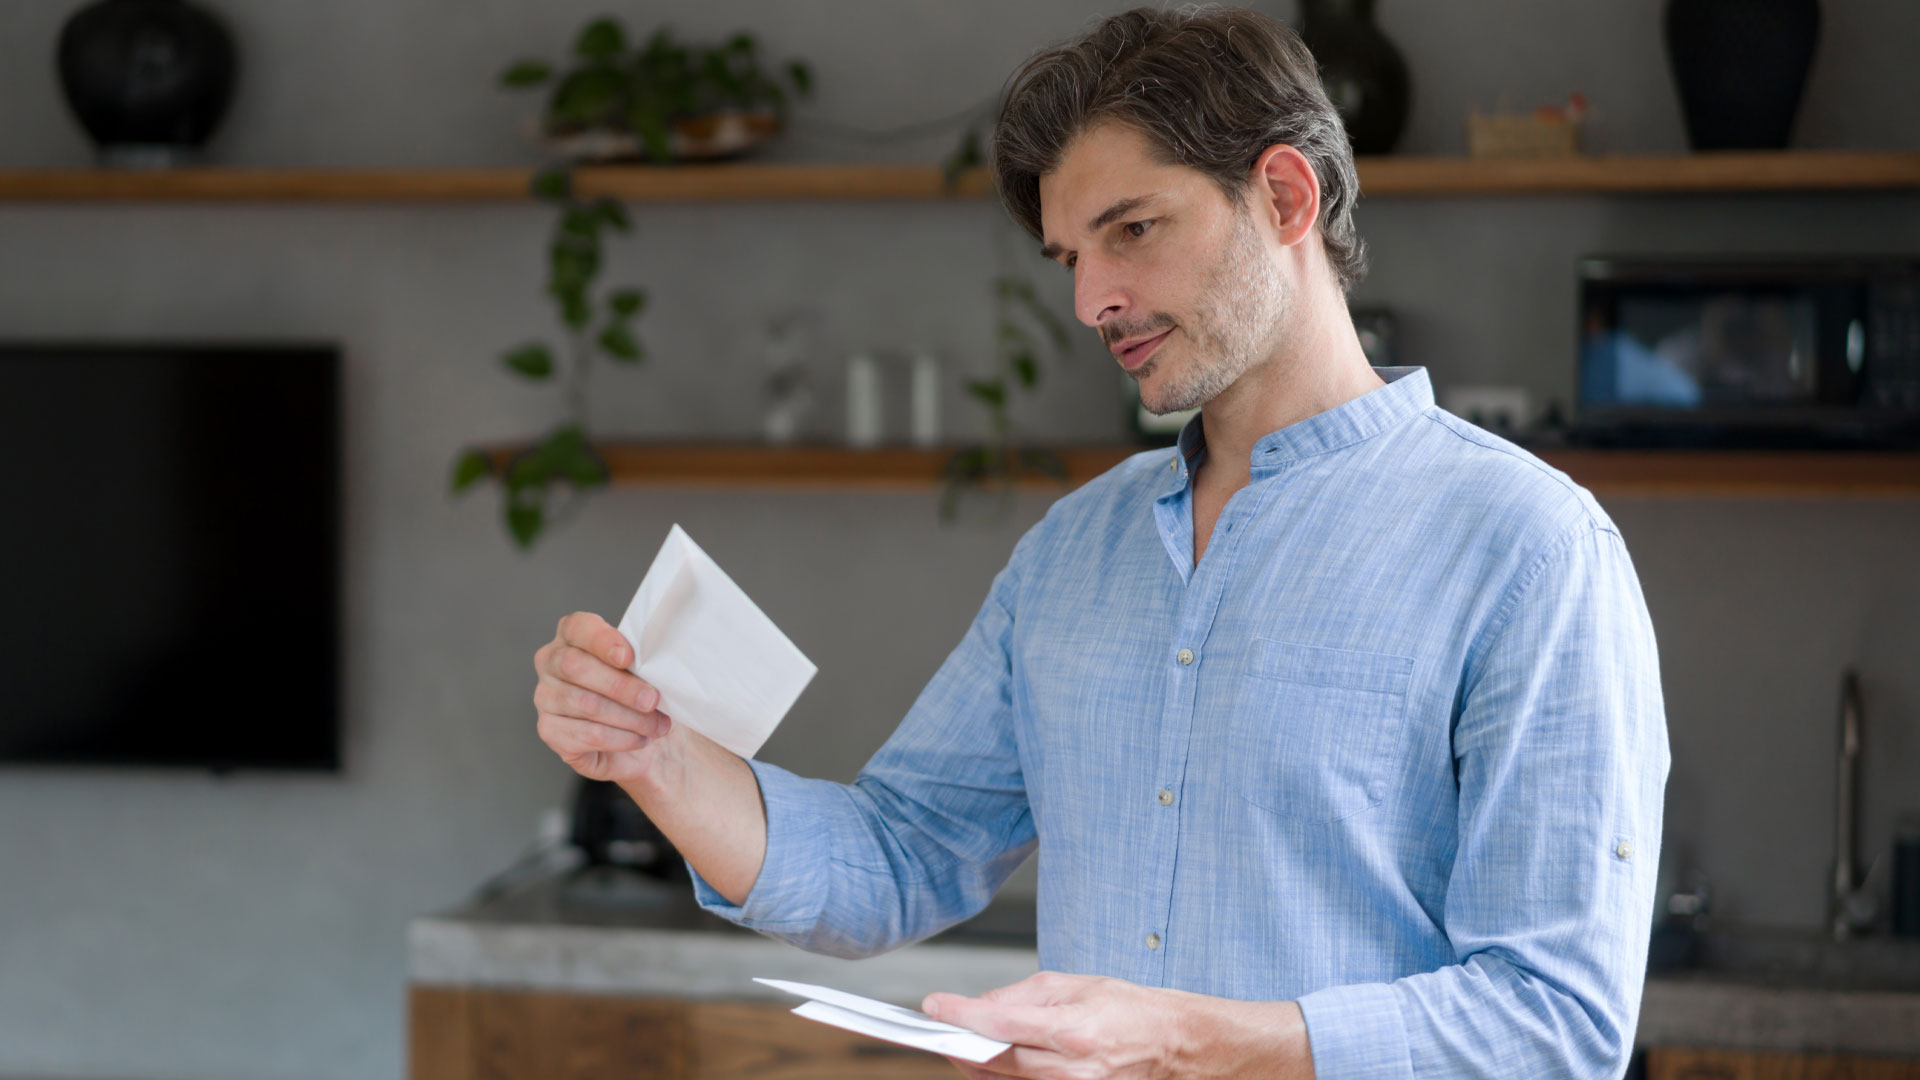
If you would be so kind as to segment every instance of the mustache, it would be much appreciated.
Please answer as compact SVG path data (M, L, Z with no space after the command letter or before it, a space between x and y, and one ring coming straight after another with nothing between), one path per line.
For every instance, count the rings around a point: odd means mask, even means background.
M1154 315L1144 322L1136 325L1110 324L1101 328L1100 332L1103 342L1110 348L1121 341L1140 336L1148 336L1173 327L1175 323L1170 317L1162 313Z

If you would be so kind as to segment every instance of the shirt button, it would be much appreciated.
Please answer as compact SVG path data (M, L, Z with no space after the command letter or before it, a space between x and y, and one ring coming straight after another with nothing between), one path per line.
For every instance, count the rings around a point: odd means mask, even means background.
M1156 933L1149 933L1146 938L1146 945L1149 950L1158 950L1161 944L1161 937Z
M1614 849L1614 853L1619 859L1624 860L1629 859L1632 853L1632 846L1630 842L1622 840L1618 843Z
M1159 803L1164 806L1171 805L1174 799L1173 792L1169 789L1162 789L1157 796Z
M1192 650L1188 649L1181 649L1177 655L1178 662L1182 665L1190 665L1194 659L1194 654Z

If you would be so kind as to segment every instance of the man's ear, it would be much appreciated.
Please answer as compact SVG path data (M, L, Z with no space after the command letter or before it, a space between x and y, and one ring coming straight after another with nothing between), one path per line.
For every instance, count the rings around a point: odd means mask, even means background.
M1320 203L1320 190L1317 177L1310 163L1297 149L1287 144L1275 144L1262 152L1250 171L1249 195L1254 211L1265 218L1283 244L1290 246L1301 242L1312 230L1318 218Z

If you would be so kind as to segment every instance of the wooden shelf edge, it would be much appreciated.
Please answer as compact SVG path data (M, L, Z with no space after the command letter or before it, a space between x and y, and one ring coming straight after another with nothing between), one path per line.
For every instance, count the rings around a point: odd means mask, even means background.
M1891 190L1920 188L1920 151L1803 150L1799 151L1719 151L1682 154L1628 154L1502 159L1387 157L1358 158L1363 196L1569 194L1702 194L1756 192Z
M1653 194L1851 191L1920 189L1920 151L1802 150L1794 151L1592 155L1526 159L1413 156L1363 156L1356 159L1363 197L1576 194ZM144 171L92 169L0 169L0 201L213 201L394 202L528 201L534 169L506 167L394 169L202 168ZM575 170L578 193L588 197L609 196L630 202L775 200L852 201L983 199L992 195L991 179L984 168L971 169L948 191L938 166L932 164L754 163L747 164L583 166Z
M0 201L203 201L410 202L532 201L531 182L537 170L529 168L283 169L213 167L147 171L31 169L0 170ZM576 192L586 198L609 196L628 202L646 201L976 199L991 193L985 169L976 168L960 176L949 193L939 166L912 164L733 164L668 166L583 166L574 171Z
M1920 497L1920 453L1824 451L1582 450L1536 450L1537 456L1595 493L1609 495L1754 498L1848 497ZM714 487L926 490L942 481L946 464L955 448L882 447L868 450L831 445L766 446L753 444L620 442L601 445L616 483ZM1066 466L1066 481L1031 473L1020 478L1021 485L1063 491L1092 479L1129 456L1152 447L1115 445L1047 448ZM496 463L513 453L509 448L493 448Z

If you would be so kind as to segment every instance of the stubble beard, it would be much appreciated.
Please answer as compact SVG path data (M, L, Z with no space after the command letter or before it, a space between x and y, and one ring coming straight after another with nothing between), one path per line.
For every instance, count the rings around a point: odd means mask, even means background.
M1140 386L1142 405L1152 414L1163 415L1201 406L1232 385L1269 350L1272 338L1283 324L1292 301L1288 283L1261 246L1245 203L1235 210L1231 231L1200 289L1192 321L1185 326L1189 357L1184 365L1170 369L1158 385L1149 387L1149 380L1162 365L1158 354L1129 373Z

